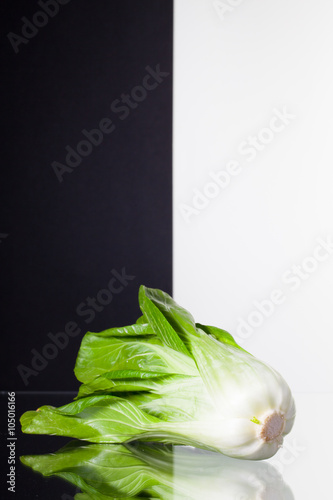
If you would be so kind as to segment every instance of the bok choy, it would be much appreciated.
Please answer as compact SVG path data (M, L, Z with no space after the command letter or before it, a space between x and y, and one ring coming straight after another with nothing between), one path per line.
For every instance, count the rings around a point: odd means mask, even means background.
M83 338L75 366L76 377L82 383L75 401L59 408L44 406L35 411L26 412L21 418L23 432L37 434L55 434L77 438L96 443L124 443L136 440L155 441L190 445L220 452L231 457L251 459L265 459L274 455L283 442L283 438L292 428L295 416L295 404L289 387L279 373L241 348L229 333L221 329L196 323L190 313L181 307L167 294L159 290L140 286L139 302L142 313L136 324L126 327L112 328L99 333L88 332Z

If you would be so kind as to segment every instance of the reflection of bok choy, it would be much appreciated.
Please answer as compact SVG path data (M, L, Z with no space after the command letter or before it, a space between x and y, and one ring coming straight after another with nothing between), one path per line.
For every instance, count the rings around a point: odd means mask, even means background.
M133 326L114 328L98 333L87 333L83 339L76 363L75 374L82 384L76 401L57 409L50 406L43 406L36 412L26 412L21 419L23 431L27 433L55 434L73 437L97 443L120 443L138 439L191 445L221 452L232 457L256 459L268 458L274 454L282 443L283 436L291 430L295 414L294 402L288 385L277 372L242 349L226 331L217 328L196 324L190 313L176 304L170 296L159 290L149 289L141 286L139 296L140 307L143 314Z
M168 500L201 500L205 498L212 500L281 500L292 500L293 496L290 490L285 484L276 469L267 463L246 461L228 458L216 453L162 444L150 445L138 443L127 445L83 444L72 442L54 454L20 457L23 463L46 476L55 475L68 480L83 491L75 496L75 500L100 500L114 498L150 498Z

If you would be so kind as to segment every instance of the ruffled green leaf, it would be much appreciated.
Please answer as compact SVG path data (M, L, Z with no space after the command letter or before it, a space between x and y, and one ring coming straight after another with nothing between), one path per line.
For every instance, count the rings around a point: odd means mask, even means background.
M199 323L196 323L196 327L199 328L207 334L210 335L217 340L225 344L233 345L234 346L244 351L244 350L235 340L231 334L224 330L219 328L206 325L203 325Z
M134 337L144 335L154 335L154 332L150 325L145 320L144 316L141 316L136 324L131 325L122 327L111 328L97 333L93 332L87 332L87 334L92 334L96 336L105 337Z
M94 379L90 382L80 386L78 396L79 398L98 393L120 393L138 391L149 391L153 393L158 393L163 391L163 386L170 384L170 382L180 383L190 377L183 375L174 375L170 374L162 375L160 373L139 371L135 371L108 372ZM124 378L119 378L121 373Z
M127 395L127 400L131 401L144 411L167 422L189 422L195 420L203 420L211 415L215 409L211 398L200 376L196 377L187 377L182 379L174 377L171 377L161 385L155 393L152 391L148 393L147 392L131 394Z
M51 406L43 406L36 411L27 411L21 418L22 431L31 434L53 434L86 440L96 443L122 443L155 430L159 420L141 410L133 403L124 399L112 396L92 396L75 401L58 409Z
M170 295L158 289L153 289L142 286L145 296L154 304L177 333L188 335L188 334L197 335L195 323L193 316L185 309L177 304ZM139 293L139 302L140 300L140 291Z
M169 319L157 305L160 304L162 299L159 302L154 296L151 289L141 286L139 292L139 303L141 309L155 333L162 341L164 345L169 347L174 350L183 354L190 356L190 354L184 343L172 326Z
M195 364L192 359L185 355L163 346L161 340L155 336L145 337L139 337L139 341L131 337L125 337L121 338L113 337L102 337L89 333L83 339L78 355L75 368L75 374L78 380L84 383L89 383L98 377L102 376L106 373L126 371L167 374L184 374L197 375Z

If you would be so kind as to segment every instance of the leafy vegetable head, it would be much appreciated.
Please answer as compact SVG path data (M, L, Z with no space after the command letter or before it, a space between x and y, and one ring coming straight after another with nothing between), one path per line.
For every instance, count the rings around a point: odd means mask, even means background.
M233 457L258 459L271 457L282 444L283 436L291 430L295 415L295 405L288 385L276 371L241 348L229 333L221 329L196 323L190 313L181 307L165 292L140 286L139 301L142 315L136 324L121 328L112 328L99 333L88 332L83 339L76 363L75 374L82 383L76 401L62 408L42 407L38 413L28 412L22 418L23 431L34 433L53 433L75 437L98 443L120 443L138 439L187 444L218 451Z

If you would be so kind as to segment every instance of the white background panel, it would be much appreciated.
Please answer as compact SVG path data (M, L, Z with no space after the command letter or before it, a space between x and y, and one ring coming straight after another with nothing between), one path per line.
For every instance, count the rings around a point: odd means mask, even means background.
M311 1L253 0L215 2L210 0L175 0L174 127L174 298L192 312L198 322L215 325L230 331L245 348L280 371L289 383L299 402L297 421L291 439L298 439L303 450L292 465L286 465L284 473L297 499L313 499L316 493L312 468L322 475L323 467L318 457L325 455L330 437L321 425L332 410L333 376L332 350L333 228L333 166L332 162L333 112L332 25L333 3L328 0ZM323 497L329 482L324 475L320 479ZM320 442L315 441L320 426ZM307 483L301 483L308 471ZM231 162L235 170L230 174Z

